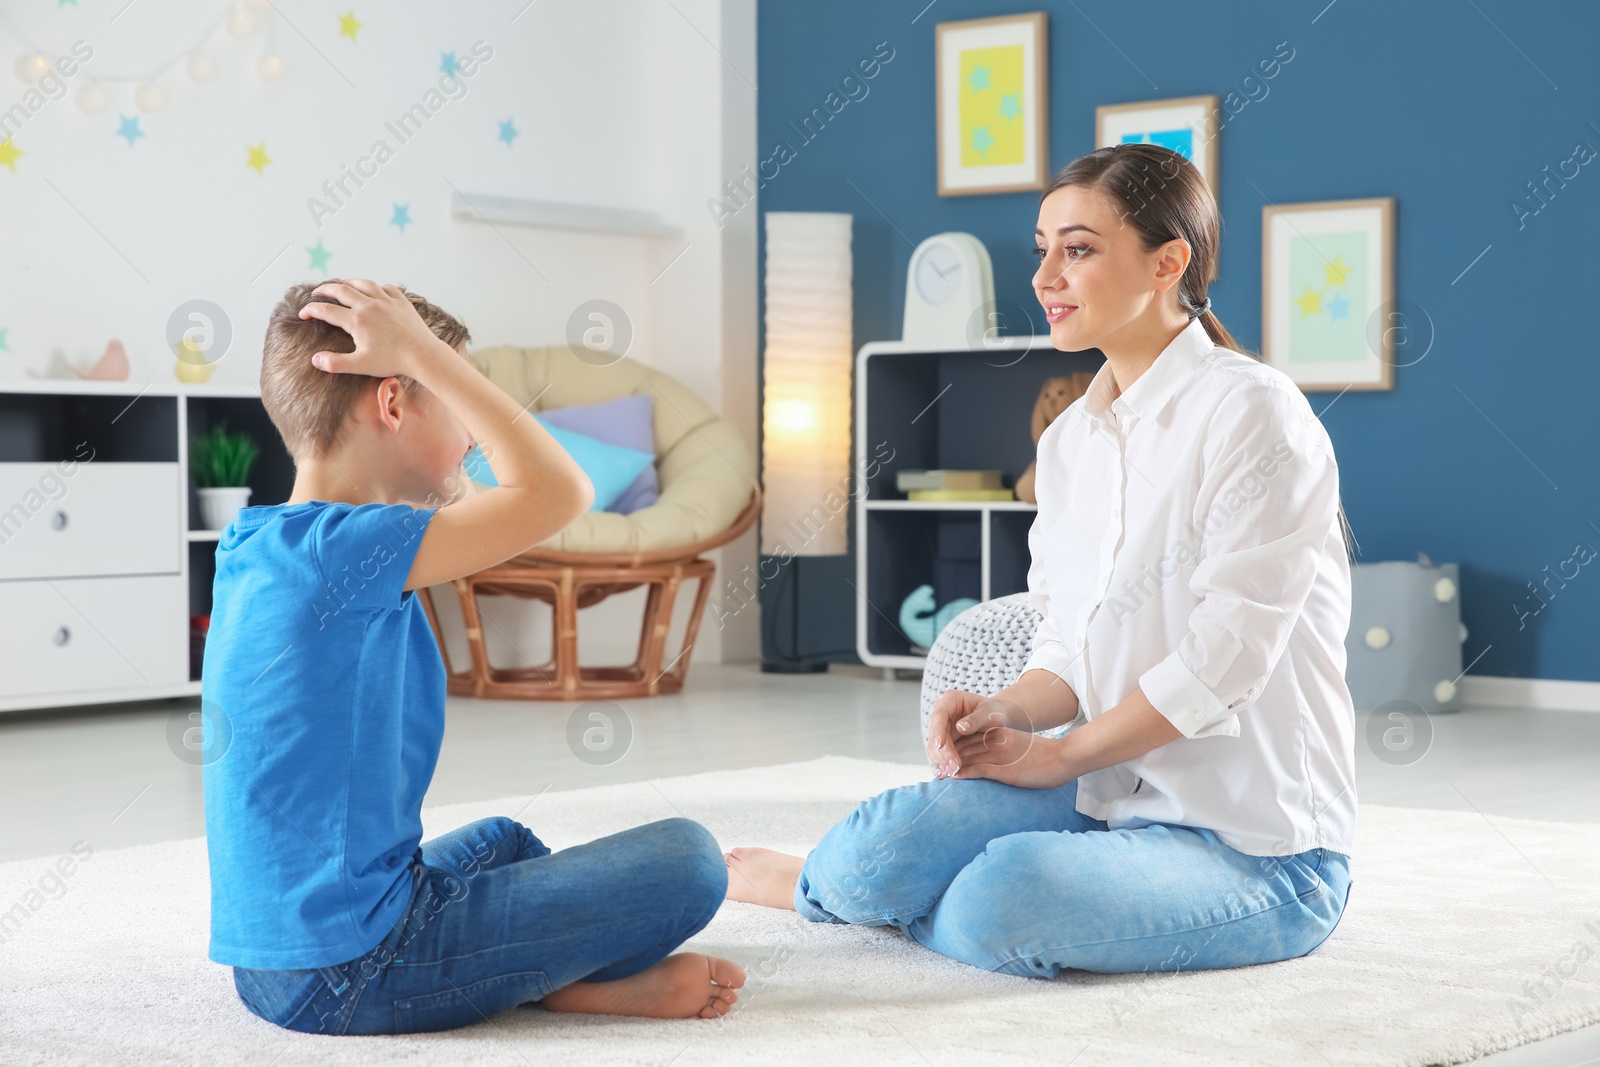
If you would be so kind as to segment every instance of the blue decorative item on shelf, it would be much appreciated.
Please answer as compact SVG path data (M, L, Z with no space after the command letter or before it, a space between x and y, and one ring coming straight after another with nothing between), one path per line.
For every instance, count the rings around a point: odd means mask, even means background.
M902 604L899 613L899 627L919 654L925 653L946 625L957 615L979 602L971 598L960 598L950 601L938 610L933 586L924 584L912 592Z
M1422 554L1417 562L1391 561L1357 565L1352 568L1352 615L1346 641L1347 660L1346 681L1357 711L1376 711L1391 702L1406 702L1429 714L1458 711L1462 703L1457 683L1462 672L1462 642L1467 634L1461 622L1458 564L1434 564Z

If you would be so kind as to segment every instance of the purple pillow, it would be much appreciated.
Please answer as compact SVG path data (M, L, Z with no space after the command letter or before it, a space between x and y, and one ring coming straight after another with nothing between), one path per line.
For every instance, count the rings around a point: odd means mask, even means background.
M585 435L606 443L654 454L652 400L646 393L600 403L545 410L538 414L551 425ZM659 484L656 466L649 464L605 511L627 514L656 503L659 498Z

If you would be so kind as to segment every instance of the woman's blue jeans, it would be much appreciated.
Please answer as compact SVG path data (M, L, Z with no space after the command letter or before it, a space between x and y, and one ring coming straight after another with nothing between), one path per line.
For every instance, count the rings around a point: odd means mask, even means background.
M1283 856L1257 856L1235 851L1207 829L1163 824L1116 830L1075 810L1076 781L1058 789L1027 789L985 780L945 779L896 788L863 802L809 853L795 890L794 907L807 920L897 926L918 943L951 958L990 970L1025 976L1055 977L1063 968L1109 973L1223 968L1283 960L1308 954L1333 932L1347 901L1350 883L1348 855L1324 848Z
M709 922L725 897L727 879L724 855L712 835L695 821L679 818L662 820L554 853L524 826L508 818L490 818L469 824L421 845L412 864L413 888L405 916L377 947L347 963L307 970L234 969L237 994L255 1015L293 1031L331 1034L389 1034L450 1029L479 1021L577 981L606 982L636 974L656 964Z

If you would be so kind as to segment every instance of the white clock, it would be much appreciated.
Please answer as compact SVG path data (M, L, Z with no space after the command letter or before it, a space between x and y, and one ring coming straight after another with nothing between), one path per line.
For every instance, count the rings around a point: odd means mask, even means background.
M904 341L944 348L970 348L974 339L982 338L994 297L992 262L984 245L973 235L962 232L946 232L929 237L915 249L908 266L902 337Z

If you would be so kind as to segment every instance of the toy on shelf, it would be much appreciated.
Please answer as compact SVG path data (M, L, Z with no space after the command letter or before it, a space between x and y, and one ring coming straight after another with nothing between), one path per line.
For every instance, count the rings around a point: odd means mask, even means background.
M947 624L963 611L977 604L977 600L970 598L957 598L936 609L937 604L933 585L923 584L912 592L903 602L899 612L899 626L918 655L924 655Z
M118 340L112 339L96 363L86 369L81 369L70 362L60 350L53 351L51 361L45 373L41 374L31 368L27 371L29 376L38 379L65 379L123 381L129 378L130 368L124 345Z
M205 644L209 629L210 619L209 613L204 615L191 615L190 620L190 643L189 650L190 680L197 680L201 679Z
M1095 375L1091 370L1046 380L1036 400L1031 420L1031 434L1036 445L1046 428L1073 403L1085 394ZM1031 462L1016 482L1015 489L1017 499L1030 503L1037 503L1035 490L1036 462Z
M215 369L215 361L207 362L203 348L194 340L186 337L176 343L177 355L174 366L174 374L177 380L189 384L203 384L209 380Z

